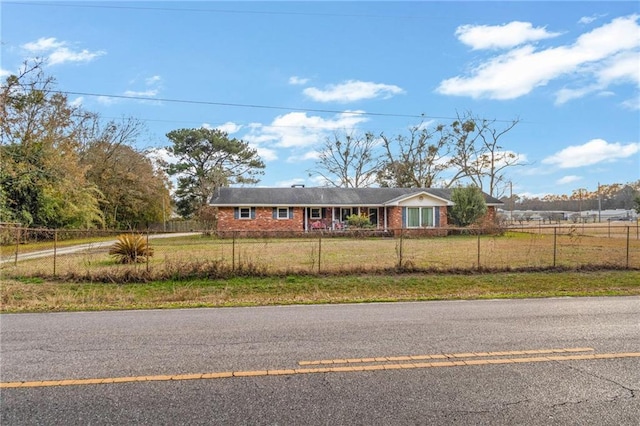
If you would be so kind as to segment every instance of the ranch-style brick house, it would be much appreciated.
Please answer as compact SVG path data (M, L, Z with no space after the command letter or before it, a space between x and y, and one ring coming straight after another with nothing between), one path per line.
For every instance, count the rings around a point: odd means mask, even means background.
M447 227L447 209L454 204L451 200L451 189L420 188L348 188L295 186L288 188L219 188L211 199L209 205L218 208L217 223L217 231L287 231L302 232L323 230L332 231L344 230L347 226L347 217L353 214L363 214L368 216L374 228L381 231L396 231L400 229L429 231L436 234L439 228ZM503 204L500 200L485 194L489 218L495 219L496 207Z

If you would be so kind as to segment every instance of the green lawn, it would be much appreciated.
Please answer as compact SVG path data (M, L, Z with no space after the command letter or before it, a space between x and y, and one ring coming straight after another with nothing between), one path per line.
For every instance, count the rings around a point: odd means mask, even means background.
M299 304L442 300L501 298L525 298L579 296L617 296L640 295L640 271L604 271L587 272L552 272L473 274L414 274L380 275L306 276L290 276L261 278L205 279L174 281L170 280L131 284L77 283L49 281L37 278L4 280L0 289L2 312L38 312L206 307L251 306Z

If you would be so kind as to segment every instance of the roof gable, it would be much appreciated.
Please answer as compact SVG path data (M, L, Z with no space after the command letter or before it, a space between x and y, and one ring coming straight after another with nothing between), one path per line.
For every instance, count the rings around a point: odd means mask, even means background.
M447 205L453 205L453 202L449 199L442 196L444 194L437 195L423 190L419 192L413 193L403 194L395 198L384 203L385 206L396 206L408 202L415 199L419 199L421 200L425 197L443 203Z

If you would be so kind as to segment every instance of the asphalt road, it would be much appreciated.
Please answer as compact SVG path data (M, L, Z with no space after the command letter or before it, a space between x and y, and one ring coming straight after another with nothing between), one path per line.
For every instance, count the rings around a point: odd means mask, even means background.
M0 404L2 425L35 424L390 424L546 424L640 425L640 297L409 303L80 313L0 315Z

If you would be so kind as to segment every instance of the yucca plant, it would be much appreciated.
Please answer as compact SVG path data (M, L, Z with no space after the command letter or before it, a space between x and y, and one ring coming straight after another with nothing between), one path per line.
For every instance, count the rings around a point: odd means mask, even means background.
M145 262L147 258L153 256L153 249L147 245L146 239L143 236L134 234L122 234L117 237L117 242L109 249L109 255L113 256L119 263L128 264Z

